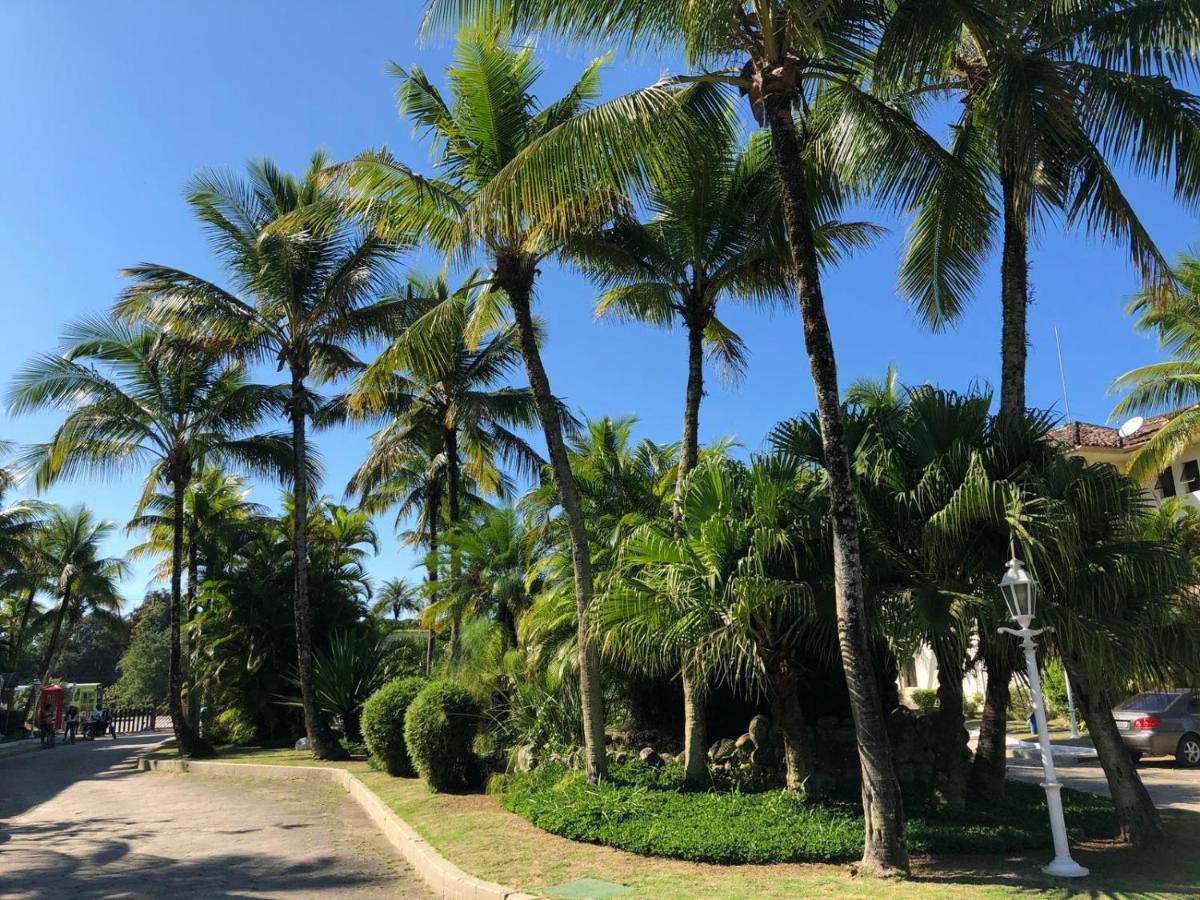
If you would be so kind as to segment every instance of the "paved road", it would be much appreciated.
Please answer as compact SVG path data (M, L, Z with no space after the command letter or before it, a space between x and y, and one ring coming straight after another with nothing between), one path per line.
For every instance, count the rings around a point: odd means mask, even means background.
M1137 770L1159 809L1176 809L1200 812L1200 769L1186 769L1177 766L1173 760L1154 758L1140 761ZM1092 761L1073 766L1059 766L1055 769L1059 779L1068 787L1108 795L1108 789L1103 771L1098 762ZM1037 761L1009 759L1008 770L1010 777L1039 784L1043 779L1041 764Z
M79 897L174 898L429 897L428 892L345 793L331 785L277 783L263 780L136 772L134 753L163 739L161 734L82 743L17 756L0 762L0 897L35 900Z

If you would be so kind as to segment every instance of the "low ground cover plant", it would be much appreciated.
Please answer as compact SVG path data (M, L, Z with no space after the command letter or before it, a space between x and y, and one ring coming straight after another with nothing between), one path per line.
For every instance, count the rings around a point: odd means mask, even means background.
M859 857L863 850L862 809L854 802L806 803L801 796L778 790L758 792L683 790L683 771L678 765L655 770L638 762L613 766L607 782L589 786L580 772L551 764L502 782L504 806L542 829L573 840L606 845L640 854L722 864L847 861ZM1036 786L1010 782L1005 802L955 815L918 805L909 809L909 845L915 853L1001 853L1033 850L1051 846L1043 792ZM1073 838L1113 837L1118 832L1112 805L1106 798L1063 790L1068 827Z

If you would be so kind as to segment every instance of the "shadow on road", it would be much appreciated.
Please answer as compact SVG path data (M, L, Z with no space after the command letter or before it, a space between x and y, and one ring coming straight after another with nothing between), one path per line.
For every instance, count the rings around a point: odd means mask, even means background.
M102 842L93 852L82 858L53 851L53 829L45 829L36 836L45 839L47 849L35 859L23 860L19 871L0 874L0 896L38 900L68 897L173 897L244 898L283 894L300 897L321 895L334 896L358 885L369 883L374 879L336 871L333 858L323 856L310 859L301 864L279 867L272 857L252 854L230 854L190 860L130 853L130 835L114 836ZM115 823L111 820L101 819L62 827L104 828Z
M160 742L169 735L163 732L68 744L61 744L50 750L39 749L0 759L0 823L47 801L78 781L97 779L111 780L125 778L136 773L136 755ZM10 829L0 826L0 844L6 840Z

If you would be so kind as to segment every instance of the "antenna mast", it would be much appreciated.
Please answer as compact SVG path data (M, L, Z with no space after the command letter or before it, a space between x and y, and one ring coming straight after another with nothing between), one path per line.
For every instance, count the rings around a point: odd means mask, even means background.
M1071 418L1069 403L1061 343L1058 329L1055 324L1054 328L1060 373L1060 378L1065 412L1068 423Z

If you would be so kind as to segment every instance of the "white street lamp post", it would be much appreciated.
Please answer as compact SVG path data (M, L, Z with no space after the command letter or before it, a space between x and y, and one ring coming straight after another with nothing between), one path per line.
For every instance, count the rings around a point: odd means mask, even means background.
M1071 859L1061 800L1061 786L1056 777L1048 731L1043 695L1036 657L1036 645L1033 638L1043 633L1044 629L1032 629L1031 625L1036 608L1036 584L1025 570L1022 562L1015 558L1010 560L1000 585L1009 613L1020 627L1016 629L1001 627L998 631L1019 637L1025 654L1027 675L1031 691L1045 781L1042 785L1046 794L1055 853L1055 859L1042 870L1047 874L1059 877L1084 877L1090 872Z

